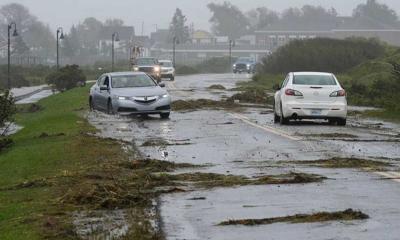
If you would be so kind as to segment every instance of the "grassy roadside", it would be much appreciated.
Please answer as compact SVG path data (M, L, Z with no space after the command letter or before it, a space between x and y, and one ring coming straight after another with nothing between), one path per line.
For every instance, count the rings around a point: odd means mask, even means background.
M43 233L48 231L56 225L47 219L47 215L57 213L60 209L56 199L67 187L55 180L77 172L82 171L96 164L99 159L110 156L116 158L120 157L120 146L110 146L106 149L97 147L106 142L85 134L96 131L81 117L82 111L86 110L86 104L88 88L79 88L44 99L39 103L43 109L32 113L17 113L16 122L24 128L12 137L15 143L10 149L0 153L0 213L0 239L44 239ZM40 179L45 179L44 184L40 184Z

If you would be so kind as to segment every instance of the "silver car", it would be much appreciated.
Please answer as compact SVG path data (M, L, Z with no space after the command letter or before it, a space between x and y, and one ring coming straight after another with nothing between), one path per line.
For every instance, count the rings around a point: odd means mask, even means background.
M116 113L124 115L137 114L160 114L161 118L169 118L171 109L171 98L167 91L162 88L166 86L162 83L158 85L151 77L144 73L140 72L120 72L118 73L108 73L101 76L90 90L89 102L91 109L105 110L107 113L112 114Z

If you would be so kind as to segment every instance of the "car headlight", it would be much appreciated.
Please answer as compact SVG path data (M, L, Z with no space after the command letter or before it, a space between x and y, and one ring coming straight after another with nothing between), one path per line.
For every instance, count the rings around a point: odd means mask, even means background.
M139 67L134 67L133 70L135 71L139 71Z
M155 66L157 67L154 67L154 71L156 72L160 72L160 70L161 70L159 66Z
M236 64L233 64L234 69L236 66Z
M169 95L167 94L163 94L165 95L160 95L159 97L160 99L169 97Z
M118 96L117 99L120 100L129 100L129 97Z
M250 68L252 66L249 64L247 64L247 67Z

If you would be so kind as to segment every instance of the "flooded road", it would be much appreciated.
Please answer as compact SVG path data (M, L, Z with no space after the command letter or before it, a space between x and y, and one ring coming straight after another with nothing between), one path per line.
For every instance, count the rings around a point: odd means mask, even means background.
M191 191L164 195L158 200L163 231L167 239L186 239L194 240L213 239L217 240L226 239L375 239L398 239L400 230L400 126L379 121L350 117L348 127L331 126L323 122L297 122L287 126L274 125L271 109L255 107L246 107L239 111L202 109L188 111L172 112L170 120L161 120L158 116L146 118L111 116L98 112L91 112L88 117L89 121L101 130L103 136L135 143L142 155L148 158L206 166L195 170L197 172L241 175L251 178L268 175L283 174L294 172L317 174L328 178L322 182L302 184L284 184L214 188L198 188ZM223 99L232 95L237 82L249 80L250 75L220 74L222 75L197 75L177 77L175 82L165 82L174 100L189 100L205 98L215 100ZM370 217L366 220L320 222L295 224L289 223L280 223L268 225L244 226L219 226L222 221L241 219L260 219L312 213L342 211L350 208L361 211ZM309 164L298 164L302 161L338 159L362 159L366 161L379 161L388 165L379 168L366 165L355 167L325 167ZM209 90L210 86L217 84L224 86L227 90Z

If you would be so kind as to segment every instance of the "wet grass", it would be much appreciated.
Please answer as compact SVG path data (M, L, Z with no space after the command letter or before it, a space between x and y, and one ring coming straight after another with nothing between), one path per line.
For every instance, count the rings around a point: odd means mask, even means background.
M321 212L310 214L300 214L289 216L272 218L258 219L252 219L232 220L221 222L218 226L239 225L251 226L258 225L264 225L278 223L293 223L291 224L304 223L326 222L329 221L343 221L364 220L369 218L368 215L360 211L356 211L352 209L348 209L344 211L332 212Z
M381 169L383 168L392 166L392 165L386 162L371 160L364 159L350 158L333 158L331 159L324 160L302 161L293 161L289 162L291 163L314 166L318 167L327 168L349 168L370 169Z
M235 102L233 101L237 100L242 103L247 103L266 104L273 104L273 97L269 97L264 90L258 89L249 89L242 92L233 95L232 97L228 98L229 103L230 102Z
M163 139L151 139L146 141L140 146L145 147L150 147L167 146L178 146L185 145L189 145L192 143L186 142L170 142Z
M226 90L226 89L223 85L217 84L213 85L211 85L211 86L207 88L210 90Z
M400 111L398 110L392 110L387 109L383 110L376 110L366 111L359 114L363 117L370 118L374 118L389 121L396 123L400 123Z
M240 107L239 105L232 103L234 102L222 101L218 101L206 99L199 99L197 100L187 100L189 101L182 100L178 100L173 102L172 105L172 109L175 111L180 111L195 110L208 108L217 109L231 109Z

